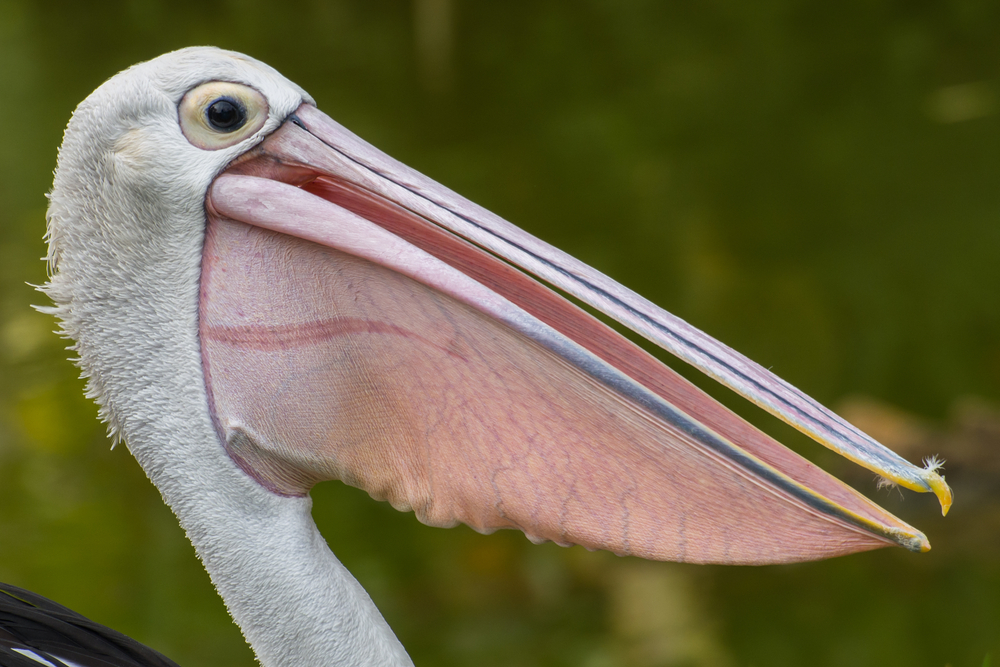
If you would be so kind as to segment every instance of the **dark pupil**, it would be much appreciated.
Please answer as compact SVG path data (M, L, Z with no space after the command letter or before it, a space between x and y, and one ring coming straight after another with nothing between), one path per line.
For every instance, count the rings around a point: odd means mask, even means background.
M231 99L221 98L214 101L208 108L206 112L208 122L213 129L220 131L230 132L242 127L246 120L246 116L242 106Z

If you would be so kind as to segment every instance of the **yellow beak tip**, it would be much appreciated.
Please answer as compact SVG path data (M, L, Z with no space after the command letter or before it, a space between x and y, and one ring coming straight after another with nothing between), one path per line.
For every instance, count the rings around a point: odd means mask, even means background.
M927 480L931 490L933 491L939 500L942 512L942 516L947 516L953 501L953 492L945 481L944 477L936 473L931 473Z

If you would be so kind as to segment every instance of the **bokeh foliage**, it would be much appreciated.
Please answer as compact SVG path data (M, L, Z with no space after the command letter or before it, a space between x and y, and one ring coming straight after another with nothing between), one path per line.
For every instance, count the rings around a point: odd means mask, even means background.
M174 48L205 43L243 51L271 64L313 93L321 108L382 149L597 267L764 364L829 405L853 395L871 396L941 429L958 398L1000 401L1000 42L1000 6L980 0L939 3L878 0L833 3L781 0L681 3L601 1L476 3L468 0L247 2L0 0L0 579L38 591L151 644L185 665L249 665L253 660L175 521L123 446L112 451L50 319L29 307L45 300L28 285L44 282L44 207L62 129L76 103L115 71ZM1000 481L988 464L947 469L958 498L952 515L942 522L931 499L876 490L874 481L703 382L727 403L928 532L935 549L925 556L891 550L794 567L730 568L656 564L527 542L520 534L431 529L335 482L316 489L316 518L335 552L366 586L419 665L980 665L989 653L1000 658Z

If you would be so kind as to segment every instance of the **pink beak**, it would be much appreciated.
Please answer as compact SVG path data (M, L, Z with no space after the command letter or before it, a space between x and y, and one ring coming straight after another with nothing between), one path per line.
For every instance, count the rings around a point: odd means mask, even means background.
M925 536L740 419L634 344L521 270L611 316L836 451L908 489L936 492L946 513L952 496L942 477L905 461L756 364L592 269L378 151L305 103L280 128L216 179L208 194L200 321L204 366L217 432L233 460L268 489L281 494L304 495L315 482L336 477L436 526L464 522L480 531L519 527L533 540L550 540L655 559L758 564L816 559L895 544L920 552L930 548Z

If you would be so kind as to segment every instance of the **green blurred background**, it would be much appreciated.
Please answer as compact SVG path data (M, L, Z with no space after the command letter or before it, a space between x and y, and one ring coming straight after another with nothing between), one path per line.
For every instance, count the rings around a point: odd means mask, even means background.
M266 2L0 1L0 580L36 590L152 645L186 666L252 665L254 661L171 514L123 446L112 451L50 319L29 307L46 301L28 285L44 282L44 202L63 128L76 104L105 79L128 65L186 45L212 44L245 52L269 63L310 91L325 111L385 151L602 270L767 366L915 460L938 452L957 497L951 516L942 520L933 498L877 488L874 479L697 377L697 381L738 411L929 534L935 550L920 556L895 549L787 567L731 568L652 563L548 545L532 546L521 534L432 529L337 482L317 487L315 515L332 548L363 583L419 665L821 665L983 665L1000 659L1000 304L1000 4L986 2L723 0L702 3L397 0Z

